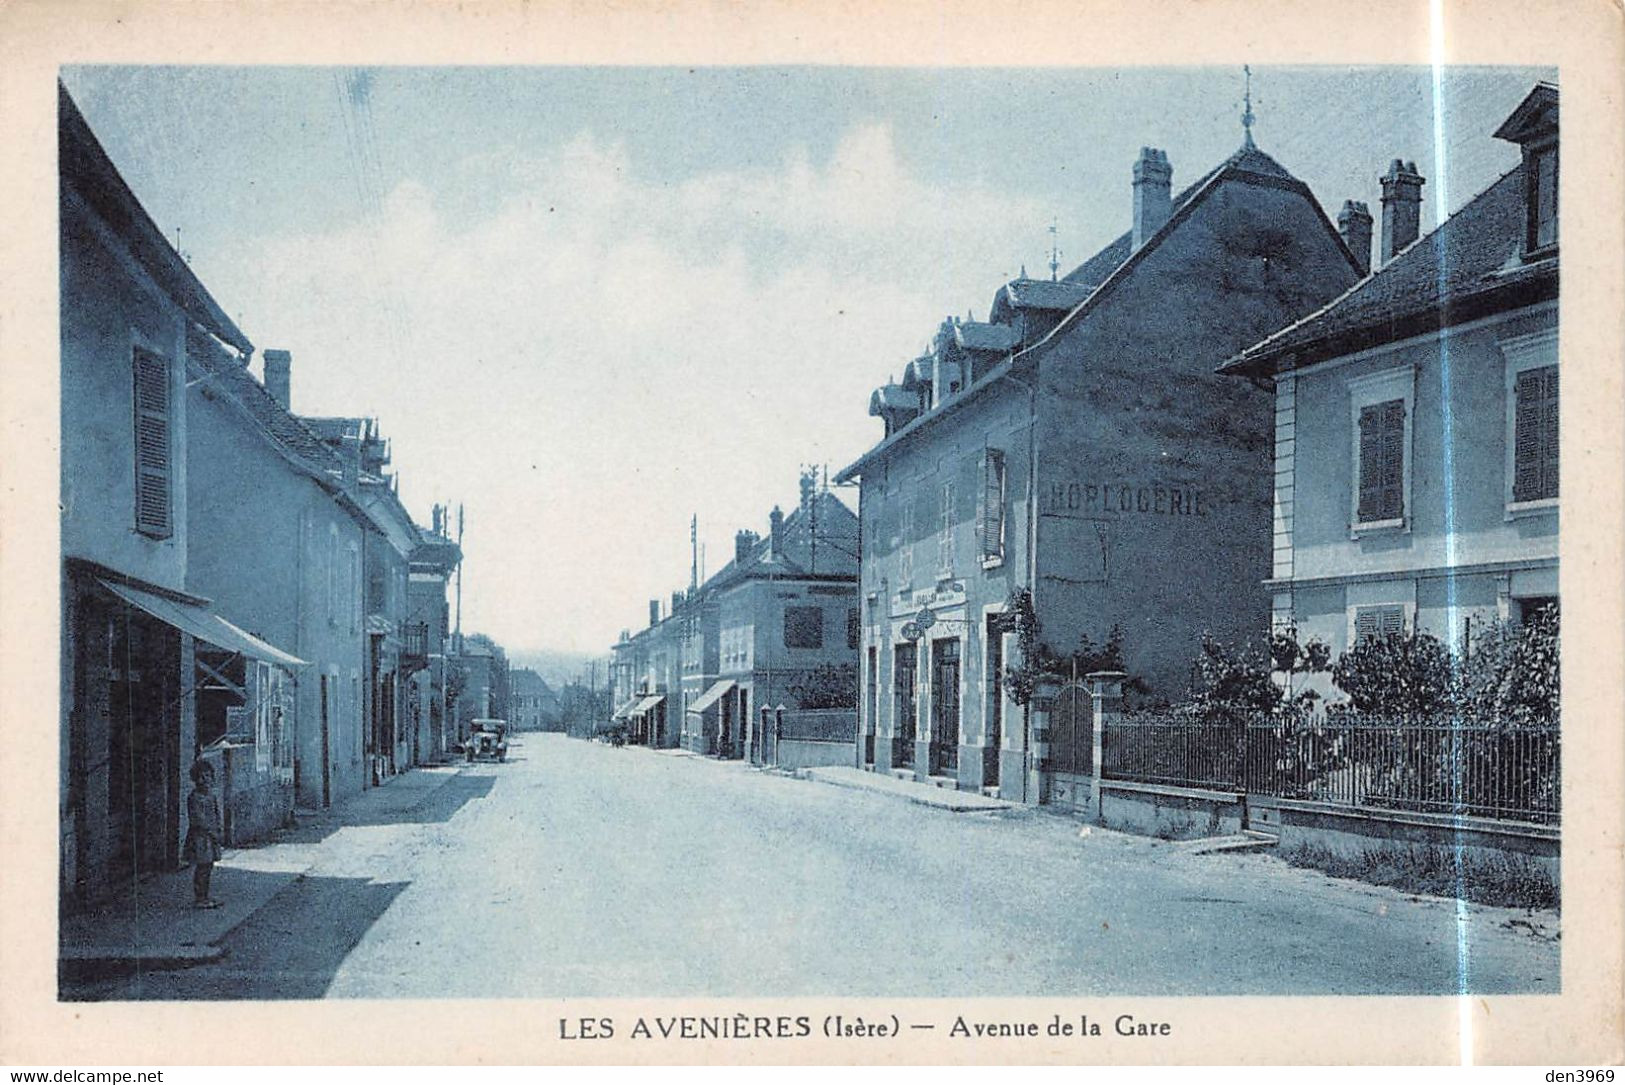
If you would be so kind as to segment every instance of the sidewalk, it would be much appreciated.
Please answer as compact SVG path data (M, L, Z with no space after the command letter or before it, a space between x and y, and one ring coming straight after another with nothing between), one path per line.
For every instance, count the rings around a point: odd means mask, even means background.
M107 902L94 911L61 917L59 927L59 958L62 974L98 974L124 970L180 968L216 960L225 954L220 944L231 932L310 869L324 840L349 824L375 823L418 807L458 774L455 766L414 769L316 816L304 816L260 845L227 849L214 870L210 895L222 902L220 909L202 910L192 907L192 868L165 872L140 880L125 897Z
M810 768L799 772L804 778L841 787L890 794L918 804L954 812L987 811L1013 809L1017 804L992 798L973 792L941 788L934 785L898 779L890 775L837 766Z

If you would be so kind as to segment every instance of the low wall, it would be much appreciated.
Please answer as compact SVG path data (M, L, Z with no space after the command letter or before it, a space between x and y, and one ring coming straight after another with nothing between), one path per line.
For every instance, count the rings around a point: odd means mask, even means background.
M1489 867L1504 865L1510 860L1546 874L1555 884L1559 879L1560 831L1553 827L1470 818L1456 819L1448 815L1390 811L1367 811L1303 800L1261 800L1279 808L1282 852L1318 851L1351 861L1387 851L1399 855L1430 847L1450 852L1468 864Z
M854 767L856 746L850 742L837 742L786 738L779 740L775 766L787 770L832 766Z
M1179 840L1239 833L1243 823L1244 809L1241 797L1235 793L1104 779L1101 783L1099 820L1102 825L1119 830Z

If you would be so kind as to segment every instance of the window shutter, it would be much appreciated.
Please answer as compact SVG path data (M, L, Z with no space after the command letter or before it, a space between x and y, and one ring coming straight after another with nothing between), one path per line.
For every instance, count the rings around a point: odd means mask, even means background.
M984 558L1002 558L1004 548L1003 509L1005 464L1003 450L984 449L983 481L979 522L982 539L982 550Z
M1404 630L1404 617L1403 606L1377 606L1375 607L1361 607L1356 610L1354 628L1356 644L1389 636L1402 635Z
M1358 518L1362 523L1396 519L1403 516L1404 440L1405 409L1403 399L1362 407L1359 418L1360 453Z
M1355 642L1358 644L1377 637L1379 625L1377 612L1372 609L1361 609L1356 612L1355 621Z
M1514 390L1514 469L1513 500L1520 502L1553 498L1558 495L1559 445L1558 420L1558 379L1557 366L1523 370L1517 374Z
M1403 634L1403 609L1398 607L1387 607L1379 610L1380 624L1380 631L1383 636L1394 636Z
M163 357L138 349L133 355L134 385L134 444L136 524L138 531L157 538L168 538L172 533L172 469L169 364Z

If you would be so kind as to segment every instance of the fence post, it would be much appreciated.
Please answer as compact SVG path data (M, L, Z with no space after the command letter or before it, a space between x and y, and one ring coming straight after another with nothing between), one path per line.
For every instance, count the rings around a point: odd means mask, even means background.
M1101 819L1101 782L1104 770L1103 759L1103 738L1106 728L1118 722L1122 713L1122 687L1126 674L1114 671L1097 671L1086 676L1093 705L1093 723L1091 739L1091 763L1092 767L1090 805L1096 819Z
M1049 756L1050 730L1051 715L1059 693L1060 682L1054 676L1042 675L1036 679L1029 705L1032 746L1028 760L1029 782L1028 794L1032 796L1035 804L1042 804L1047 797L1043 789L1043 768Z

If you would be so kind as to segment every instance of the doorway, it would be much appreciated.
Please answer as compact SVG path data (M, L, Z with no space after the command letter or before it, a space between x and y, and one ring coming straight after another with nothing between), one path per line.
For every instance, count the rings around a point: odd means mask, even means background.
M960 729L960 641L956 638L935 641L932 645L932 660L930 766L930 775L958 777L958 745Z
M320 682L320 737L321 799L323 807L331 806L330 762L330 677L322 674Z

